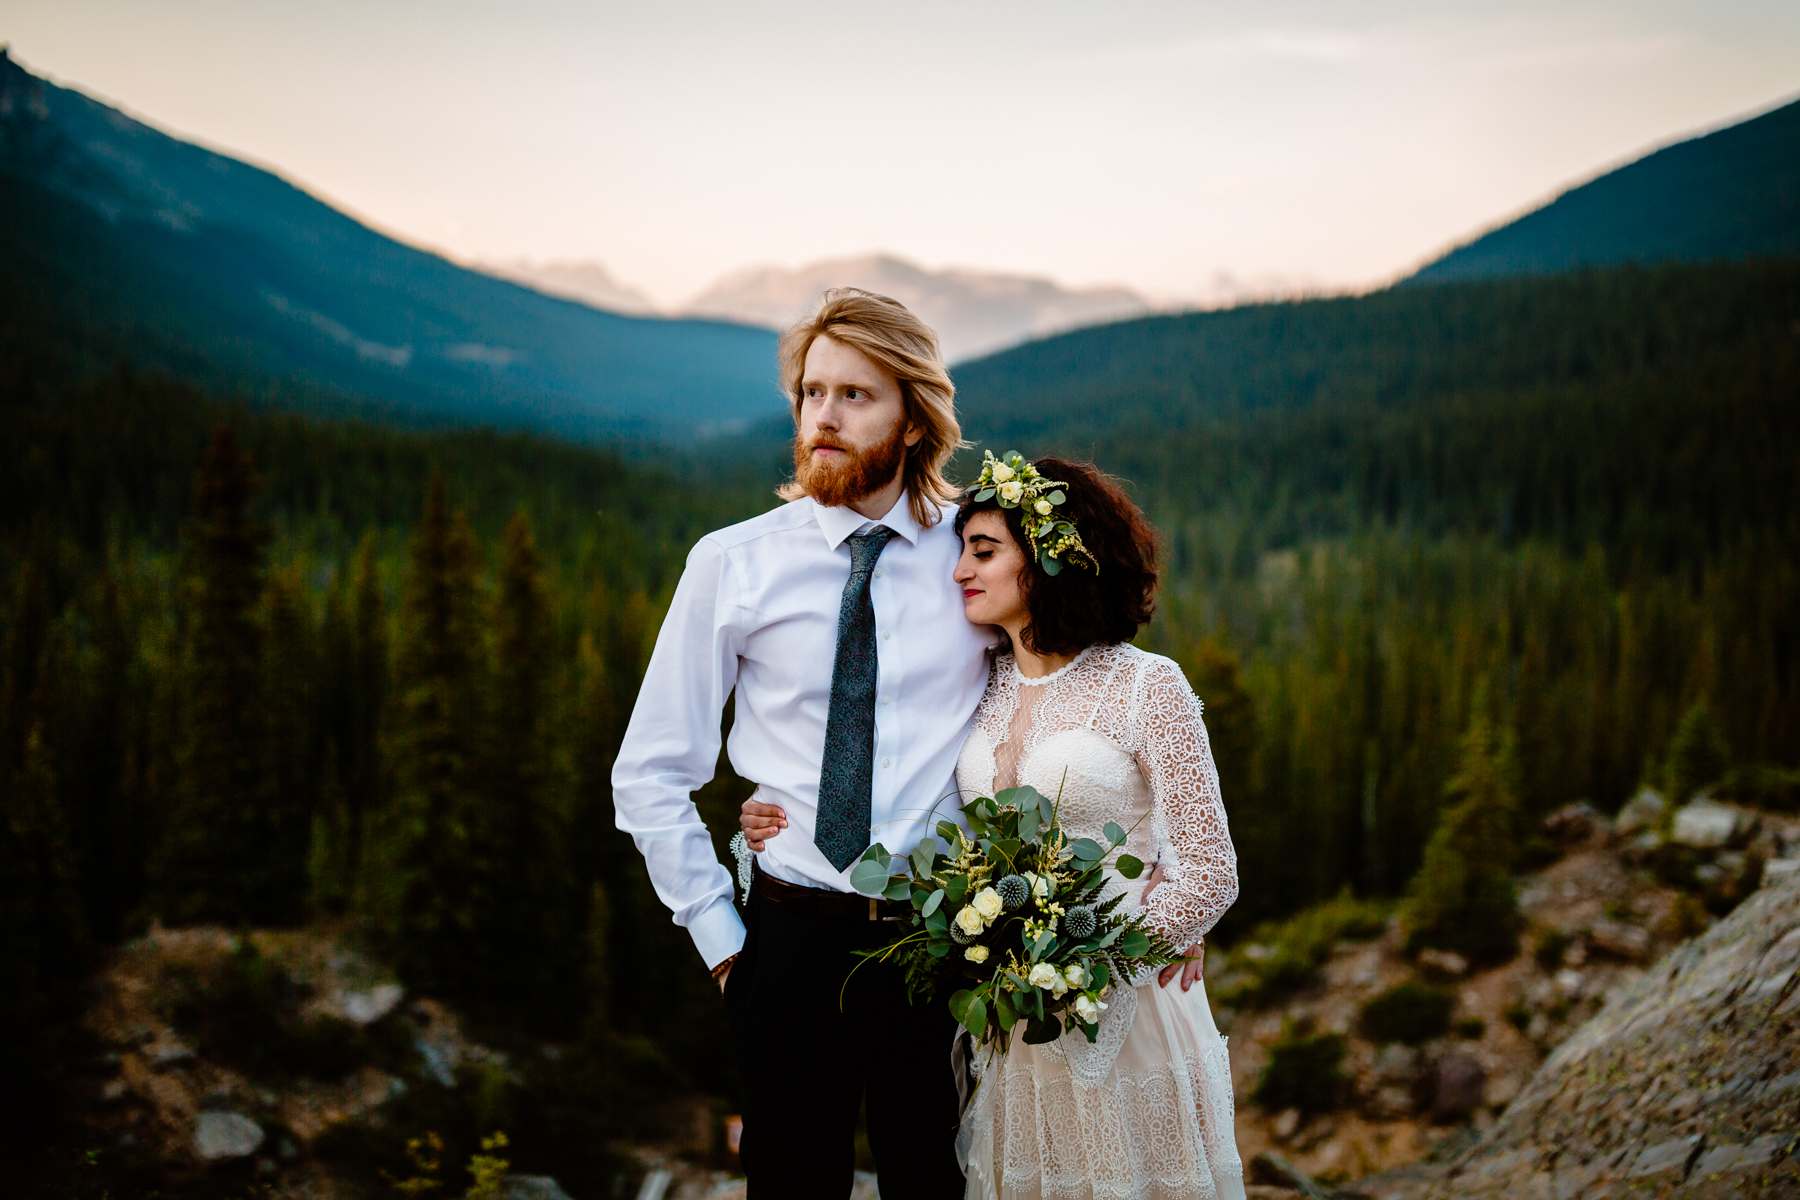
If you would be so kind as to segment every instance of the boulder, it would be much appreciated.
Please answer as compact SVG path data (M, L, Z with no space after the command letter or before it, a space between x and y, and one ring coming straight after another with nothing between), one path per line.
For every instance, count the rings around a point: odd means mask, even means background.
M1749 830L1749 821L1740 810L1704 797L1697 798L1675 811L1670 839L1676 843L1698 849L1717 849L1730 845Z
M1608 919L1601 919L1594 922L1587 933L1587 941L1595 949L1623 961L1640 962L1646 958L1651 947L1651 938L1648 931L1638 926Z
M335 994L333 1008L337 1015L359 1027L367 1027L381 1020L397 1008L404 998L404 989L397 983L387 983L363 990L344 990Z
M1667 803L1659 792L1647 787L1642 789L1622 806L1613 823L1613 831L1619 838L1628 838L1645 831L1655 832L1667 808Z
M1464 956L1451 951L1434 948L1428 948L1418 952L1417 961L1421 968L1445 977L1453 978L1460 977L1467 973L1470 964Z
M1611 825L1607 818L1590 804L1583 800L1560 808L1548 815L1543 822L1543 829L1548 835L1565 844L1579 844L1587 841L1598 831L1607 831Z
M1440 1057L1433 1065L1430 1114L1435 1123L1448 1123L1465 1119L1482 1105L1487 1076L1486 1070L1474 1056L1464 1051L1452 1050Z
M193 1137L193 1148L197 1157L206 1162L217 1162L249 1157L260 1148L265 1138L264 1130L254 1120L234 1112L207 1109L199 1114Z
M552 1176L508 1174L503 1181L503 1200L573 1200Z

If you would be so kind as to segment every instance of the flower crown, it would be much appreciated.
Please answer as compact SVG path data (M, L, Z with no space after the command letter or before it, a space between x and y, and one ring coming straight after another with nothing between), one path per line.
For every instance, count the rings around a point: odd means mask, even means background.
M1047 575L1058 575L1067 562L1098 573L1099 564L1083 543L1073 523L1055 516L1055 508L1066 502L1065 483L1046 479L1016 451L1009 451L1000 459L985 449L982 469L972 488L976 503L995 498L1003 509L1019 508L1021 523L1034 558Z

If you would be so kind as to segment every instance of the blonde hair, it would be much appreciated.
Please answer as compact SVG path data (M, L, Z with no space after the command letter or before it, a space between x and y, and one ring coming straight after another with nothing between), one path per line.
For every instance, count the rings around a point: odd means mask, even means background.
M920 440L906 451L902 474L913 517L923 527L932 527L942 516L937 502L956 500L962 491L946 479L942 470L954 452L965 445L954 409L955 388L948 374L935 332L896 299L852 287L828 288L816 313L783 332L777 348L781 383L798 424L805 357L815 339L824 334L858 350L900 380L904 421L923 431ZM789 480L776 490L783 499L792 500L807 494L797 480Z

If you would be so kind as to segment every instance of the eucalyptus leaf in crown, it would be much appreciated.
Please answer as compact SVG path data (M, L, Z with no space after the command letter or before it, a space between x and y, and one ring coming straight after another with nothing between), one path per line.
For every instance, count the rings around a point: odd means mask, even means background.
M1058 575L1067 562L1098 573L1099 563L1083 544L1075 525L1055 512L1066 502L1066 483L1043 478L1034 465L1016 451L1009 451L999 459L985 449L982 469L972 488L977 503L995 498L1003 509L1020 509L1021 523L1034 558L1047 575Z
M913 931L886 946L861 953L864 958L899 962L913 1003L947 1002L953 1016L979 1046L1004 1054L1015 1027L1023 1024L1026 1043L1047 1043L1067 1031L1095 1040L1106 996L1114 986L1130 986L1133 974L1188 960L1162 934L1147 925L1142 913L1119 914L1124 896L1106 867L1125 879L1137 879L1145 864L1119 851L1128 833L1114 822L1105 826L1105 843L1064 833L1053 801L1026 785L975 799L963 808L969 830L945 819L904 858L873 844L851 871L850 883L861 894L911 902Z

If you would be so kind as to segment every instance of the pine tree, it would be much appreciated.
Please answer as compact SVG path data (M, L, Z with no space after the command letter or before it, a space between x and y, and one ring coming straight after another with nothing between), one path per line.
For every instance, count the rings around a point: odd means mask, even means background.
M1478 963L1502 962L1515 954L1520 920L1511 870L1516 854L1516 753L1511 730L1497 737L1487 709L1486 681L1477 684L1470 722L1463 739L1458 770L1444 788L1449 803L1425 850L1423 862L1411 885L1402 918L1409 950L1431 946L1455 951Z
M165 817L155 871L154 898L161 915L172 921L218 920L255 923L287 916L285 905L263 886L263 872L274 850L265 842L265 817L273 797L269 772L269 731L263 675L263 638L255 616L263 584L268 530L249 512L260 483L229 425L216 428L196 476L192 517L187 529L182 581L187 603L184 610L185 712L177 750L178 778L172 809Z
M389 850L393 893L387 920L400 968L415 985L467 993L475 983L469 949L476 931L473 839L480 782L477 769L482 715L480 704L482 643L479 616L477 543L464 513L451 510L442 474L434 472L428 485L423 513L411 545L397 650L394 711L390 734L396 781Z
M308 865L313 813L318 797L318 736L314 633L299 566L291 564L272 573L263 596L264 668L263 689L270 732L270 799L259 820L264 847L256 907L273 918L291 922L303 916L308 889Z
M1694 703L1684 715L1671 741L1663 773L1670 803L1683 804L1700 789L1721 779L1730 765L1730 750L1706 701L1702 699Z
M554 631L543 569L528 520L521 511L512 517L503 532L499 583L491 621L494 638L493 702L486 740L486 788L478 808L480 837L476 850L481 876L475 955L483 962L483 989L502 1010L543 1021L560 1016L548 999L558 995L576 1001L558 984L580 975L583 953L579 932L585 900L573 877L567 818L569 801L566 771L559 769L552 749L553 717L550 701L555 665Z

